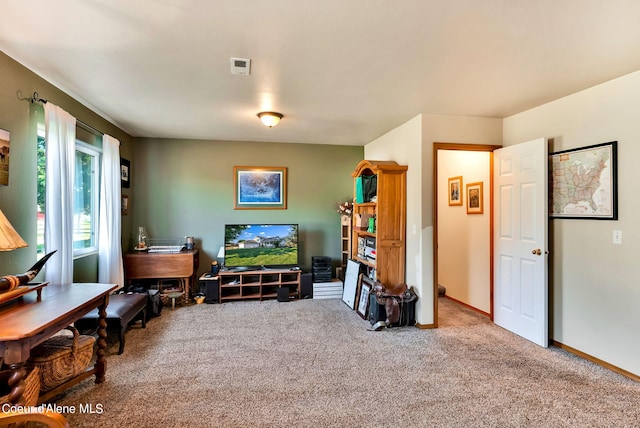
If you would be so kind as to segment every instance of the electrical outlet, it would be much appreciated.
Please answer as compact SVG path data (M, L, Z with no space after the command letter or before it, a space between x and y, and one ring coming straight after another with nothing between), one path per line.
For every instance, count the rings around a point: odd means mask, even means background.
M622 243L622 231L620 230L613 230L613 244L616 244L621 245Z

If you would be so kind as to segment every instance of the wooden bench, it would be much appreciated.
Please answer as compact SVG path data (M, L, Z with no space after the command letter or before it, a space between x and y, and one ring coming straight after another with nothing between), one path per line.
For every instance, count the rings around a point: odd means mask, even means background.
M108 323L116 324L119 328L120 333L119 338L119 346L118 355L123 354L125 343L125 333L129 324L140 319L142 323L142 328L146 328L146 316L148 295L141 293L134 293L132 294L115 294L110 296L107 311L106 319ZM76 327L80 330L97 327L98 312L97 309L86 315L75 323Z

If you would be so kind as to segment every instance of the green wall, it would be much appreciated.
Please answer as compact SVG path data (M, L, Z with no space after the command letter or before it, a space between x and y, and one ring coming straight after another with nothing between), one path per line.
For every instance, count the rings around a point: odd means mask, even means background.
M9 186L0 186L0 208L30 247L8 252L0 252L0 275L23 273L36 262L36 124L44 120L43 106L26 101L34 92L64 109L81 121L120 140L122 157L131 160L131 188L122 190L124 195L129 195L129 214L122 217L122 240L125 251L129 249L138 225L146 226L151 238L182 238L188 235L196 237L197 246L201 251L200 270L205 271L223 241L223 227L224 223L249 222L298 223L300 227L301 249L301 265L308 269L312 255L321 255L340 260L340 223L336 208L338 202L352 194L353 188L351 173L363 156L363 147L295 144L152 139L134 138L1 52L0 55L0 127L11 132ZM286 210L237 211L233 209L233 165L250 166L286 166L288 170L288 206ZM75 261L74 281L97 281L97 257L91 256Z
M131 224L129 249L134 242L138 226L145 226L151 239L181 239L185 236L194 236L201 252L199 273L206 271L223 243L223 228L225 223L298 223L301 249L300 265L309 270L312 256L330 256L338 263L341 255L340 222L336 208L339 201L352 196L353 186L351 174L363 156L363 147L275 143L209 141L204 140L144 139L135 139L135 148L131 166L132 188L122 192L129 195ZM234 182L233 166L275 166L288 167L288 202L286 210L234 210L233 190Z
M194 236L201 253L200 272L205 271L223 243L223 227L224 223L251 222L298 223L300 227L301 249L301 265L309 269L311 256L321 255L340 260L340 228L336 204L351 195L353 186L350 174L363 156L363 147L299 144L152 139L133 138L97 114L4 54L0 52L0 127L11 132L10 173L9 186L0 186L0 207L30 247L10 252L0 252L0 275L22 273L36 262L36 133L38 121L43 121L43 106L19 98L30 98L34 92L64 109L81 121L122 141L121 155L131 161L131 188L122 190L124 195L129 195L129 214L122 217L123 247L129 250L138 225L146 226L151 238L182 238L187 235ZM288 168L288 208L284 210L263 210L237 211L233 209L233 165L244 166L284 166ZM97 281L97 256L91 256L76 260L74 267L74 281Z
M0 127L11 132L9 179L9 186L0 186L0 207L29 247L8 252L0 252L0 275L22 273L36 262L36 142L37 121L43 121L43 106L19 98L30 98L34 92L38 92L39 96L50 101L64 109L81 121L116 138L122 143L121 152L125 157L132 153L132 139L129 135L0 51ZM75 264L74 281L97 281L97 258L93 256L78 260ZM123 218L123 228L129 230L128 218Z

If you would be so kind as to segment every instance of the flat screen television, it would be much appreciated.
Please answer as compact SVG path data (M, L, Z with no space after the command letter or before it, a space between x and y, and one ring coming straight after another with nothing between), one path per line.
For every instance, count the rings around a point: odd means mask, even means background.
M282 268L297 266L299 261L298 230L298 224L229 224L225 226L224 261L224 268L229 269Z

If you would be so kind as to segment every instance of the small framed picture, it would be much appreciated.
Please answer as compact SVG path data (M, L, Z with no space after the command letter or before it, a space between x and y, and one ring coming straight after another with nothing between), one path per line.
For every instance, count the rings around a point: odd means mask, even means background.
M128 214L129 206L129 196L127 195L122 195L121 204L121 213L122 215L126 215Z
M4 129L0 129L0 185L8 186L9 180L9 165L10 143L10 132Z
M126 159L122 158L121 159L121 186L124 188L130 188L130 161Z
M469 183L466 188L467 192L467 214L483 214L483 182L476 182L474 183Z
M371 290L371 286L365 281L361 281L361 286L360 291L359 302L357 307L357 311L358 315L364 319L367 319L369 308L369 297Z
M453 206L462 205L463 201L462 200L462 189L463 181L462 176L453 177L448 179L448 205Z

